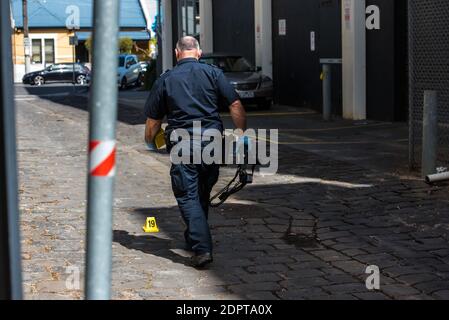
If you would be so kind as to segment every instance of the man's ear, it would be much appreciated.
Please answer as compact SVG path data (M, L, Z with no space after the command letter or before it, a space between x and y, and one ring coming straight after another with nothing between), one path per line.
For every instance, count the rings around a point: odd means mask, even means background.
M200 50L198 50L198 58L199 60L202 56L203 52L200 48Z

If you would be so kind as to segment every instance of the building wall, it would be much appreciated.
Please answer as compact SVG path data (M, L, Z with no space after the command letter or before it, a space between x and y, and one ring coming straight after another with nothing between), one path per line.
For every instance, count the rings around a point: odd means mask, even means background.
M300 1L282 0L275 0L273 4L273 60L275 91L275 98L278 103L311 108L321 112L322 106L322 84L319 78L321 68L319 58L341 58L341 4L342 0L304 0ZM367 65L367 119L389 121L405 120L407 116L407 73L406 12L406 0L367 0L366 5L376 5L380 10L380 29L367 30L366 37ZM341 116L342 104L342 98L341 67L333 66L333 112ZM279 35L279 20L286 20L286 35ZM315 51L311 50L310 32L314 31L316 36Z
M254 0L213 0L213 17L214 39L214 51L216 52L241 54L254 64L255 62L255 15Z
M73 48L69 42L69 37L74 34L65 29L32 29L30 32L30 39L54 39L55 51L55 63L69 63L73 62ZM25 72L25 62L24 39L23 32L20 30L13 33L12 38L13 50L14 76L15 82L20 82ZM44 68L44 64L31 64L31 71L35 71Z
M273 4L273 75L275 87L275 101L280 104L314 108L318 109L320 105L321 82L320 81L319 48L317 45L314 52L311 49L311 32L314 31L319 37L319 1L313 0L292 1L290 0L275 0Z
M73 48L70 44L70 37L74 35L74 33L65 29L30 29L30 39L54 39L55 49L55 63L73 63ZM22 78L25 73L24 39L23 31L19 30L13 33L12 39L13 49L14 76L15 82L21 82ZM134 41L139 49L138 51L133 48L133 53L138 55L143 60L147 60L150 49L150 41ZM80 41L75 53L76 59L83 63L89 62L89 54L84 45L85 41ZM45 68L45 64L35 64L31 63L31 71L36 71Z
M390 121L395 121L406 120L407 116L408 103L407 98L407 69L406 14L406 0L367 0L367 6L372 5L377 5L380 10L380 30L367 30L367 115L369 119L374 119Z
M139 0L144 14L147 22L147 28L150 32L153 38L154 34L154 33L151 29L155 21L155 20L157 13L157 0Z

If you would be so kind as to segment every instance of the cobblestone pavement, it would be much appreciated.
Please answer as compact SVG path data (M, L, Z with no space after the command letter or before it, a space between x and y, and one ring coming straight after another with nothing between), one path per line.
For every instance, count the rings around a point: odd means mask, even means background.
M115 197L112 289L114 299L438 299L449 298L449 212L447 186L429 187L416 179L367 169L352 163L301 150L288 144L280 145L280 170L277 176L257 176L254 184L211 213L211 223L215 246L215 262L208 270L198 271L188 266L188 253L183 251L183 227L169 183L169 161L167 155L146 153L142 144L142 117L137 109L121 107L118 128L119 152L119 171ZM36 98L18 101L18 125L22 246L26 297L30 299L79 299L83 297L85 231L87 118L84 99L78 97L52 101ZM377 292L366 289L366 266L377 265L381 271L381 288ZM162 233L153 236L144 234L141 228L147 216L155 216ZM66 281L77 267L81 273L81 290L66 285ZM233 171L225 168L220 184L224 184ZM288 121L295 122L299 115L289 117Z

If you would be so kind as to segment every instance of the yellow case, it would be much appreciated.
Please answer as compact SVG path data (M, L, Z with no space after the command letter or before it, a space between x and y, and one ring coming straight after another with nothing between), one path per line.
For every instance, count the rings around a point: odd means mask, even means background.
M165 136L165 131L162 129L160 129L160 130L156 136L155 141L155 142L157 149L161 149L166 145Z

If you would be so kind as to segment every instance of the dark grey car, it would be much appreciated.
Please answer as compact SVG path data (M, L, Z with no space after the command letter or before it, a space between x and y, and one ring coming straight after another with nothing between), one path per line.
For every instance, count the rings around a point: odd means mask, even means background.
M271 78L262 74L260 69L256 68L246 59L242 55L222 54L204 54L200 60L200 62L214 65L222 69L228 79L235 88L244 103L253 104L257 104L260 109L268 109L271 107L273 99L273 82Z
M90 70L85 66L76 62L74 69L74 63L61 63L59 64L54 64L49 66L43 70L32 72L24 75L22 81L24 84L28 84L40 86L46 83L51 82L73 82L74 79L77 84L83 85L89 83L91 74Z

